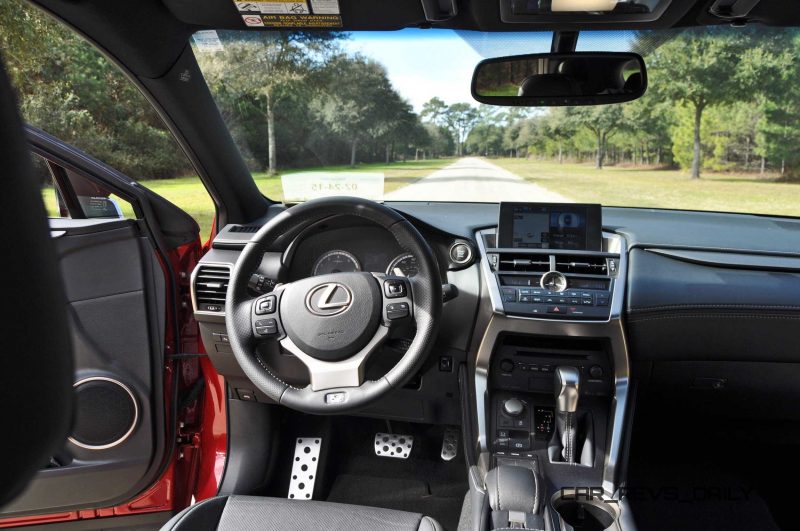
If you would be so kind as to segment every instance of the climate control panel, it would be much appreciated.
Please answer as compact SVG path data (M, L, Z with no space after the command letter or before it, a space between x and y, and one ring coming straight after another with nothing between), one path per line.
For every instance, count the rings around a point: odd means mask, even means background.
M574 290L570 289L560 292L536 288L503 286L501 290L504 311L511 315L540 316L550 318L594 319L608 319L610 312L611 293L608 289L600 290Z

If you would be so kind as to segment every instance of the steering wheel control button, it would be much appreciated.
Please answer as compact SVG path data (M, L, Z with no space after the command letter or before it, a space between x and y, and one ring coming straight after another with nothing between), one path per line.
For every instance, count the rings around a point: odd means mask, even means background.
M325 395L325 402L328 404L340 404L345 402L346 398L346 392L335 392L333 393L329 393Z
M394 279L389 279L384 281L384 292L387 298L395 298L406 297L407 292L404 280Z
M455 264L461 266L468 264L472 259L473 254L470 246L464 242L456 242L450 247L449 254L451 261Z
M398 303L393 303L386 305L386 312L388 320L393 320L405 318L410 315L410 308L408 303L404 302L400 302Z
M254 324L257 333L264 336L269 335L273 335L277 334L278 330L277 323L275 319L265 319L263 320L256 320Z
M273 295L269 295L269 296L256 300L256 306L255 311L256 315L264 315L274 313L276 308L276 297Z

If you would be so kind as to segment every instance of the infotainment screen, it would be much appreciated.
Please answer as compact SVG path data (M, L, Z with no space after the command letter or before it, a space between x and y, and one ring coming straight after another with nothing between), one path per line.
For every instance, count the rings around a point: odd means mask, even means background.
M601 206L596 204L544 203L501 203L498 233L498 247L515 248L576 250L601 251Z

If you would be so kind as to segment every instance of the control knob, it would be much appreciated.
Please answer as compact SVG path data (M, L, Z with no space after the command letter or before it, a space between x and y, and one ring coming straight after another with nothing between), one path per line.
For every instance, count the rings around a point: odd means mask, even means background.
M505 414L512 417L516 417L520 415L524 412L525 407L523 402L516 398L512 398L507 400L503 404L503 410Z

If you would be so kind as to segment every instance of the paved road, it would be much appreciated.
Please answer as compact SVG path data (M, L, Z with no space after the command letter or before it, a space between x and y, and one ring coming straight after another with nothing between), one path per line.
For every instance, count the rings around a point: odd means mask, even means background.
M537 202L571 202L571 200L559 194L549 191L538 185L526 182L520 177L483 159L466 157L413 183L386 195L385 201L428 201L485 202L514 201Z

